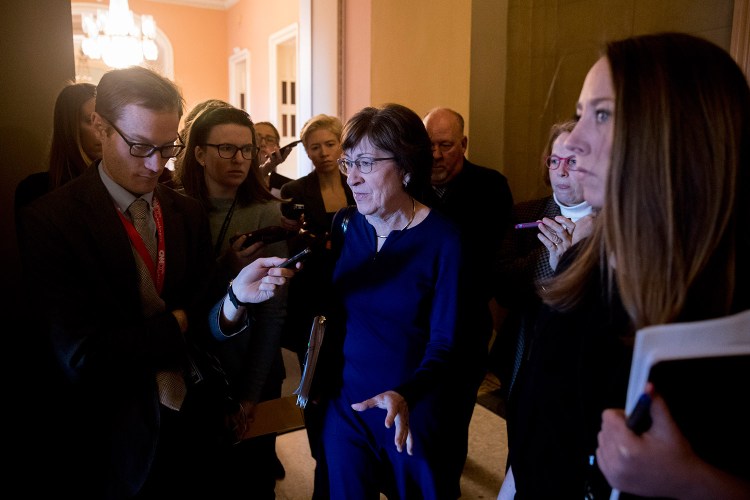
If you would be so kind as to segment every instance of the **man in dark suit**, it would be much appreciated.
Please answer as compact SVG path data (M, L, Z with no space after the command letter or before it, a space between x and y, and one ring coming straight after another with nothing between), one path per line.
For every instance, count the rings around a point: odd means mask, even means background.
M93 124L102 143L103 158L78 178L32 203L23 211L23 231L20 237L25 279L37 311L42 313L42 335L48 335L57 365L55 373L62 380L59 395L40 394L46 414L52 426L38 430L49 435L48 447L39 456L53 458L37 469L40 479L50 477L57 495L79 498L197 498L207 493L213 479L211 448L224 430L223 414L218 425L208 425L199 402L194 396L189 346L244 331L248 324L247 303L266 300L291 271L269 268L283 261L277 258L262 259L244 269L230 286L230 301L212 283L214 261L207 217L199 203L158 183L167 161L184 148L177 137L184 101L175 84L150 70L134 67L106 73L99 82ZM137 206L143 207L142 225L139 221Z
M447 108L434 108L422 119L432 142L433 163L431 181L433 190L428 193L426 203L452 220L461 230L465 261L479 270L468 273L459 295L464 304L461 323L463 348L456 375L453 382L457 384L461 403L457 406L463 409L466 418L470 421L479 387L486 373L488 350L493 328L490 310L491 283L487 273L481 272L483 262L486 270L492 269L491 260L497 256L505 231L510 227L513 202L511 192L506 178L499 171L476 165L468 161L465 156L468 140L464 132L464 119L458 112ZM468 441L468 433L463 443L462 457L466 456Z

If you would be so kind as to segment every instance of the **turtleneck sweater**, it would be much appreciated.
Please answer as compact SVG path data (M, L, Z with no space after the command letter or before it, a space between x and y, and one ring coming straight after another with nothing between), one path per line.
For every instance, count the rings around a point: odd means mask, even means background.
M576 222L583 217L591 214L593 210L592 206L588 202L584 201L578 204L571 206L566 206L559 201L553 192L553 197L556 204L560 207L561 213L564 217L568 218L574 222Z

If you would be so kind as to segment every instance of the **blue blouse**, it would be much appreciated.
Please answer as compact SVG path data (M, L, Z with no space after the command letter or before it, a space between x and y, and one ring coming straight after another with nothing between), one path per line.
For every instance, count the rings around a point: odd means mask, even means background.
M441 385L439 381L450 361L456 338L461 247L457 227L433 209L421 223L405 231L393 231L378 252L375 230L358 211L353 213L334 273L334 285L343 302L346 318L342 396L351 403L360 402L388 390L394 390L406 398L410 405Z

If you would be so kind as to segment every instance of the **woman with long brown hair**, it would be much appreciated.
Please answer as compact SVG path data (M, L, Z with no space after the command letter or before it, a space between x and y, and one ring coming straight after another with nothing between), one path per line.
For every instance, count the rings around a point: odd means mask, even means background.
M578 158L575 170L583 186L585 199L600 211L591 236L567 251L558 269L562 271L540 291L548 307L543 313L509 403L510 469L500 494L516 491L516 498L599 498L609 497L609 486L590 463L595 454L603 409L624 407L635 331L650 325L715 318L750 309L748 218L750 206L743 198L750 190L750 90L743 72L724 50L705 40L685 34L668 33L635 37L609 43L586 77L576 109L578 122L565 144ZM745 465L742 480L718 469L714 457L677 454L686 460L652 464L643 470L656 478L637 483L637 494L676 497L702 496L694 485L709 486L713 498L747 498L750 466ZM720 446L727 456L744 456L750 437L746 425ZM654 472L688 464L687 469L670 476ZM647 440L658 441L658 434L646 432ZM666 448L678 449L674 441L663 443Z

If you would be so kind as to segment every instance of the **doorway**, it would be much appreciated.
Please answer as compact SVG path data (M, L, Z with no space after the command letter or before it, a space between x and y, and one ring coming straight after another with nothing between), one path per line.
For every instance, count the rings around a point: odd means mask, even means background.
M249 100L250 92L250 52L246 49L239 50L236 47L233 54L229 57L229 81L230 87L229 91L230 99L230 104L249 113L251 112Z
M269 108L271 120L279 131L281 137L280 142L280 147L298 139L301 125L299 118L299 106L300 89L298 83L298 25L294 24L269 36ZM277 170L279 174L295 179L309 173L309 168L302 167L302 159L304 155L298 147L293 149L286 161L278 166Z

